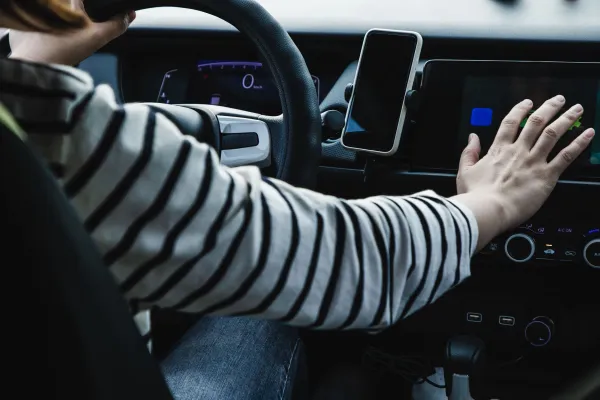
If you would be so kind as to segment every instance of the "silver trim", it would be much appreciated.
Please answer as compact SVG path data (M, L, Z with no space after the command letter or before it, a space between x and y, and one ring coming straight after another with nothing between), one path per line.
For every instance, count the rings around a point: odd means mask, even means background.
M409 71L407 83L403 97L413 87L417 66L419 62L423 40L421 35L417 32L385 29L370 29L365 35L362 46L353 83L355 88L357 80L361 67L365 46L368 40L369 35L373 33L387 33L402 36L411 35L416 37L417 41L414 52L412 64ZM375 150L356 148L345 145L344 138L348 124L348 120L352 112L354 101L354 93L354 89L347 110L344 129L342 131L340 141L344 148L354 151L359 151L384 156L391 156L397 152L402 134L407 108L404 100L398 122L394 141L390 151L384 152Z
M271 150L270 133L267 124L262 121L248 118L218 115L217 118L219 122L221 133L257 133L259 141L257 146L239 149L221 150L221 163L229 167L235 167L249 165L255 165L261 167L265 167L270 165L271 158Z
M592 245L599 243L600 243L600 239L595 239L591 241L584 247L583 253L583 257L587 264L591 267L596 269L600 269L600 265L593 265L591 261L587 259L586 253L587 253L588 248Z
M528 235L520 233L519 234L515 234L511 236L506 240L505 245L505 253L508 258L512 261L518 263L523 263L527 262L531 260L535 254L536 246L534 240ZM508 250L508 246L511 241L517 238L522 238L527 240L531 246L531 250L528 256L523 260L518 260L511 256Z

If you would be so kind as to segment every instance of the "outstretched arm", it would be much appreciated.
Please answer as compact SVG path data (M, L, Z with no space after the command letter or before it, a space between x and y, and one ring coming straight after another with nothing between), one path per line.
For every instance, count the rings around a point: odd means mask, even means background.
M18 87L34 78L50 84L40 90L64 94L58 102L48 96L37 99L28 107L13 107L13 112L29 135L30 140L62 175L61 182L86 227L102 251L106 263L115 276L125 295L145 306L153 305L203 313L230 315L253 315L307 327L332 329L373 328L387 326L431 302L469 275L469 260L477 241L478 225L468 207L428 192L409 197L380 197L355 201L346 201L290 186L282 182L262 177L255 167L229 169L221 166L215 153L207 146L181 134L169 120L144 105L117 106L109 87L94 88L89 77L73 69L27 65L17 75L3 69L3 77L12 81L15 92L3 92L1 97L19 96ZM40 115L56 115L57 121L39 121ZM61 79L39 79L50 75Z
M171 122L144 105L117 106L111 90L104 86L95 89L88 75L69 68L0 61L0 101L4 102L54 169L60 174L65 192L69 196L126 296L141 303L203 313L233 315L253 315L313 328L341 329L385 327L430 303L469 274L470 255L496 235L532 216L547 198L562 171L589 145L595 131L587 130L549 162L547 157L558 140L584 110L577 104L550 125L546 126L566 103L563 96L554 97L539 108L519 135L516 127L533 106L529 100L519 104L508 114L488 155L479 160L480 145L474 135L461 159L458 196L448 200L429 192L407 197L378 197L355 201L346 201L289 186L275 180L263 179L256 168L228 169L220 165L213 150L180 133Z

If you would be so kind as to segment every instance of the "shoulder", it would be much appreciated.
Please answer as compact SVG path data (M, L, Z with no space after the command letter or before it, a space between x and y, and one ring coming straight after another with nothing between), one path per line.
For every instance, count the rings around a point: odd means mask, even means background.
M78 106L93 93L95 89L93 79L86 73L77 69L64 66L40 64L11 59L0 59L0 101L27 133L34 133L39 129L43 130L50 129L59 130L68 124Z

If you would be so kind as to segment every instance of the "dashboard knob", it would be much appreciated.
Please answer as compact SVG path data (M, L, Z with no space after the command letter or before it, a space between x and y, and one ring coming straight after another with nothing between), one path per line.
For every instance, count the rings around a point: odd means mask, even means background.
M583 255L584 259L588 265L594 268L600 269L600 238L597 238L590 241L586 244L583 251Z
M345 125L345 115L337 110L328 110L321 114L322 124L322 139L336 139L340 137L340 134L343 129Z
M508 238L505 243L505 252L507 257L512 261L518 263L523 263L532 259L535 254L536 246L534 239L530 236L522 233L517 233Z
M535 347L542 347L547 345L551 340L554 334L555 325L553 321L548 317L540 316L535 318L526 326L525 331L525 337L528 343Z

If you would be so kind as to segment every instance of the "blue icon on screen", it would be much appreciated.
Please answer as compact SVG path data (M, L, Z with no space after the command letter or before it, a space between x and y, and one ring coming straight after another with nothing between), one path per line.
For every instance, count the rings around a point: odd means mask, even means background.
M473 108L471 115L471 126L480 126L484 127L491 126L492 122L493 110L490 108Z

